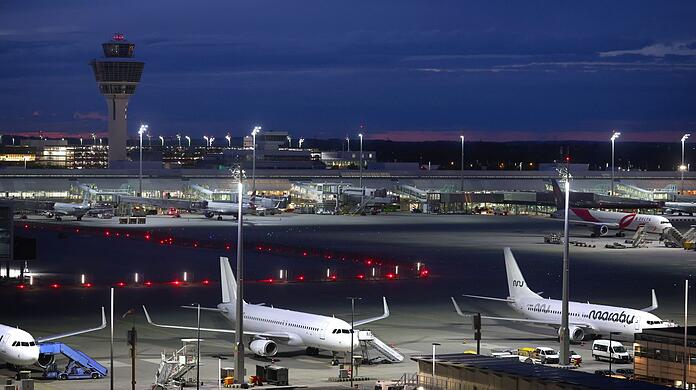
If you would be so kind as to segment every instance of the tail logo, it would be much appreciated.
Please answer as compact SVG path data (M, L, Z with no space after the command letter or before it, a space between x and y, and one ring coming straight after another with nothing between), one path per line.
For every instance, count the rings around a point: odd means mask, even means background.
M522 280L513 280L512 283L513 286L516 287L524 287L525 282Z

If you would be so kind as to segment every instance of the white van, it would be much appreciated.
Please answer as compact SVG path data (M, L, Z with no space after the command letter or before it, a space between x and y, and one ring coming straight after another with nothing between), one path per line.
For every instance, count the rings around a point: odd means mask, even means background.
M592 355L595 360L601 360L599 359L610 360L613 362L628 362L632 361L632 357L626 348L618 341L611 341L611 351L610 348L610 341L608 340L598 339L593 342L592 349Z

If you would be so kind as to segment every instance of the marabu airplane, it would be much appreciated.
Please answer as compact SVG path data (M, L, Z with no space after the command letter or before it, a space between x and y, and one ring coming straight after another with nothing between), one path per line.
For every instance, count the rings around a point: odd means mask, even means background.
M266 357L274 356L278 351L277 343L293 346L305 346L308 354L315 355L321 350L331 351L334 356L339 352L349 352L351 348L351 340L355 349L359 349L359 342L356 334L351 334L351 325L345 321L333 317L318 315L248 303L244 300L244 336L250 340L248 347L256 355ZM235 322L236 314L236 281L227 258L221 256L220 261L221 274L222 302L215 308L200 308L204 310L218 312L231 322ZM383 299L384 313L379 316L353 322L355 327L383 319L390 315L385 297ZM158 324L153 322L145 306L143 307L147 320L151 325L159 327L190 330L196 330L197 327ZM236 333L230 329L200 328L201 331L206 331L226 333Z
M598 336L607 335L611 332L621 337L633 340L634 334L651 328L676 327L675 323L663 320L650 312L658 308L657 300L653 289L652 294L652 305L641 310L619 307L569 301L569 327L570 341L579 342L587 336ZM512 309L521 314L524 318L513 318L481 316L482 318L506 321L513 321L546 325L559 329L561 322L562 300L545 299L531 290L525 280L510 249L505 247L504 252L509 291L509 298L496 298L471 295L463 295L466 297L506 302ZM460 309L453 297L452 299L455 309L460 316L467 316Z
M103 306L102 308L102 322L100 326L92 328L54 335L41 337L36 339L29 333L21 329L5 325L0 324L0 361L5 362L15 368L27 367L36 364L44 368L53 362L54 355L40 355L40 343L100 330L106 328L106 319Z
M656 234L662 234L665 229L673 226L667 218L656 215L607 211L584 208L569 207L569 222L576 225L583 225L589 227L592 237L603 236L608 235L610 230L617 230L616 236L623 236L622 231L636 231L642 224L646 232ZM552 215L553 218L564 219L564 197L557 182L553 179L552 183L554 195L558 209Z

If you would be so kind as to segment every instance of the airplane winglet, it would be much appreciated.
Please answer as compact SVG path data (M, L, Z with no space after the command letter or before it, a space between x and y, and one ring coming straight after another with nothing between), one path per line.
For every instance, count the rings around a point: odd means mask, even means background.
M383 295L384 316L383 314L384 318L388 317L390 315L390 311L387 302L386 297L384 297Z
M454 297L451 297L452 302L454 306L455 310L459 316L466 317L467 317L461 310Z
M658 304L656 296L655 291L653 288L651 291L651 297L652 299L651 306L641 309L642 311L649 312L654 310L658 308Z
M379 316L366 319L357 321L354 322L354 326L359 326L387 318L390 316L390 311L387 302L386 297L383 296L383 310L384 310L383 314Z
M142 305L143 310L146 317L147 322L152 325L155 325L152 320L145 306L146 305Z

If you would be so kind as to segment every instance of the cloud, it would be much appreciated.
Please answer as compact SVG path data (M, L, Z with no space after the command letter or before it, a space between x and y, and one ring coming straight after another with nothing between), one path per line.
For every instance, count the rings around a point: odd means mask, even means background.
M99 112L89 112L83 113L79 112L75 112L73 116L73 118L78 120L85 121L91 120L102 121L107 121L107 116Z
M696 56L696 40L692 40L690 41L668 43L659 43L632 50L618 50L602 52L598 52L600 57L613 57L625 55L638 55L652 57L658 57L662 58L669 55L684 56Z

